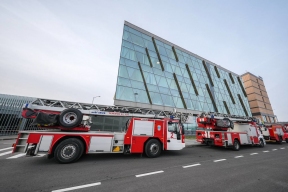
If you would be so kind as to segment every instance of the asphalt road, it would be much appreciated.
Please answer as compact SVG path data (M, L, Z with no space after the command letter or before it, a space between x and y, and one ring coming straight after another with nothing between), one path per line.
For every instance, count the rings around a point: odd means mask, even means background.
M104 154L86 155L76 163L63 165L53 160L49 160L45 157L28 157L22 156L18 158L8 159L18 154L8 154L0 156L0 191L10 192L25 191L29 192L38 191L65 191L72 187L81 188L72 191L119 191L152 191L191 191L195 192L199 191L203 192L210 191L243 191L248 192L267 191L288 192L288 166L287 162L288 156L288 144L284 143L282 145L276 144L267 144L264 148L254 147L242 147L240 151L234 151L230 149L218 148L212 148L205 146L199 146L186 148L181 151L174 151L164 152L161 157L153 159L138 155ZM14 143L11 141L0 141L0 148L0 155L9 150L4 148L12 146L4 143Z

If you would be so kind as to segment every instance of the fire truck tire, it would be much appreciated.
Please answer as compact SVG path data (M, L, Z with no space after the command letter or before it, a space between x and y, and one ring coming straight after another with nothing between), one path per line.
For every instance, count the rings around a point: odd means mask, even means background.
M55 159L60 163L65 164L74 162L78 160L82 155L84 151L84 147L83 142L76 138L68 138L70 139L66 139L60 142L55 149L54 154Z
M286 138L286 143L288 143L288 138Z
M64 109L66 110L62 111L59 117L59 124L64 127L67 128L72 128L76 127L81 123L83 116L82 112L77 109L71 108L67 109Z
M264 143L263 139L260 139L259 147L262 148L264 147Z
M283 139L281 138L283 137L279 137L279 139L278 144L282 144Z
M240 149L240 144L238 140L236 139L235 138L232 148L234 149L232 150L239 151Z
M152 139L148 141L145 146L145 153L147 157L152 158L158 157L161 153L161 145L159 141L155 139Z

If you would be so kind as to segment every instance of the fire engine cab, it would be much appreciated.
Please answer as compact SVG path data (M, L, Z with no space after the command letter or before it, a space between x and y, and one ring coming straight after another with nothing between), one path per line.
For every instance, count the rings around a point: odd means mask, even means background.
M72 108L54 108L50 106L39 106L32 103L24 107L22 114L24 118L34 119L34 123L45 129L34 131L20 131L12 152L23 152L27 155L34 156L41 153L48 154L49 159L53 157L60 163L71 163L77 161L83 154L98 153L118 153L131 154L135 153L144 154L148 157L154 158L159 156L163 150L180 150L185 147L184 132L183 126L178 119L165 118L151 118L151 115L147 115L135 114L128 114L116 112L112 113L98 110L88 110ZM90 131L89 120L89 115L94 115L95 113L99 115L122 116L132 117L127 121L125 129L121 132Z
M201 116L197 118L197 123L199 127L196 132L196 139L197 141L207 145L214 146L231 147L236 151L240 150L240 145L254 145L262 147L266 144L257 124L257 123L252 120L245 119L241 118L230 118L205 114L201 114Z

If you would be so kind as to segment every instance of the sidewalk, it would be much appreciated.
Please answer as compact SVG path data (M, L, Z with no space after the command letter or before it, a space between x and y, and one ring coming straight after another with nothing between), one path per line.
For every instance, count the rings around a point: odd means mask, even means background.
M0 136L0 140L12 140L17 139L17 136L19 135L9 135L7 136Z
M195 140L197 139L185 139L185 143L186 147L189 147L203 145Z

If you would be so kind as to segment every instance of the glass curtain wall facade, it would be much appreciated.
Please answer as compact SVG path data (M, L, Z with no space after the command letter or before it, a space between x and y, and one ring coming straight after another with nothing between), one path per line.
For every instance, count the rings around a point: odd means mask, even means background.
M151 106L162 106L201 112L217 112L227 114L243 116L251 116L251 112L241 78L237 75L198 56L131 24L125 21L124 27L116 91L115 101L124 101L147 104Z

